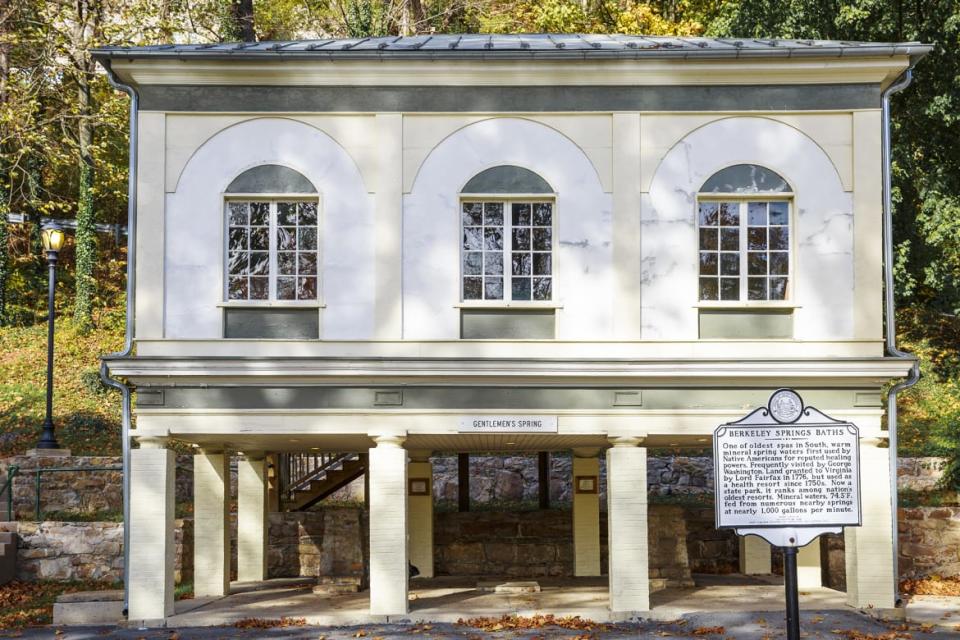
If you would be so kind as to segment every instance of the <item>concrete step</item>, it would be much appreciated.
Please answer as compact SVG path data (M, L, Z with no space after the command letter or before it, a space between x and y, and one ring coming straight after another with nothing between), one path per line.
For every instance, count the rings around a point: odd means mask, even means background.
M319 576L317 585L313 587L313 593L320 595L334 595L356 593L360 591L362 578L358 576Z
M0 539L0 585L7 584L16 578L17 543L16 534L5 532Z
M537 593L541 591L539 583L535 581L511 581L507 582L495 581L478 581L476 590L484 592L491 592L503 594L512 594Z

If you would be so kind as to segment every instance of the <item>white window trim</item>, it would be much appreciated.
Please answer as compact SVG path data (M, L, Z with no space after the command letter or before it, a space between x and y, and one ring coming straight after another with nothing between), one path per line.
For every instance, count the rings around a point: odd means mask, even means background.
M458 254L458 301L453 308L512 308L516 309L563 308L558 302L557 255L557 229L558 211L556 193L528 194L471 194L460 194L457 211L458 223L458 236L457 240ZM463 203L478 203L498 202L504 204L504 239L503 260L504 300L464 300L463 295L463 252ZM512 300L512 232L513 228L511 204L516 203L534 203L537 202L548 202L552 205L550 254L551 258L551 300Z
M326 308L323 296L322 243L323 214L322 199L320 193L276 193L272 192L254 193L225 193L221 194L221 215L222 219L220 241L221 259L220 280L221 300L216 306L223 308L315 308L319 309ZM276 236L276 205L278 201L289 202L317 202L317 300L275 300L276 293L277 262ZM229 254L229 224L228 203L237 202L270 202L269 235L269 287L267 300L233 300L229 298L228 284Z
M794 192L789 192L717 193L713 192L697 194L694 213L696 224L697 283L694 293L696 301L693 308L732 309L742 308L749 309L787 309L802 308L795 300L794 293L796 273L795 257L796 253L795 196ZM700 300L699 285L699 232L701 228L699 220L699 204L705 202L738 202L740 209L740 267L740 288L741 296L747 296L747 234L748 224L744 224L746 207L747 202L772 202L782 201L788 203L788 226L789 232L787 287L784 300L750 300L744 297L739 300Z

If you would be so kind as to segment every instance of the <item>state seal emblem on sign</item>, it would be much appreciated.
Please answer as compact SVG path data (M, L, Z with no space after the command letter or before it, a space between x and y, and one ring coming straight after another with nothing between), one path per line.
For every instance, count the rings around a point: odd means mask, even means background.
M788 389L782 389L775 392L771 397L768 404L768 408L772 416L777 422L784 423L791 423L796 421L800 417L803 407L803 403L801 397L795 391Z

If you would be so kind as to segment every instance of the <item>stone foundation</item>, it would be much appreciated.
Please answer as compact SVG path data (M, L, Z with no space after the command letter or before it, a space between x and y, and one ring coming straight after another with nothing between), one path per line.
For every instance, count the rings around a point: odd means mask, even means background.
M52 522L0 522L0 531L14 532L18 535L17 578L26 581L41 580L76 580L121 581L123 572L123 525L119 523L93 522L88 523Z
M925 507L899 509L899 519L900 557L899 561L901 578L917 578L935 574L942 576L960 576L960 507Z
M434 548L435 569L436 575L473 576L496 576L516 578L569 577L573 575L573 550L572 513L566 510L519 512L471 512L435 513ZM651 505L649 513L650 577L666 580L669 587L691 584L686 545L686 529L681 506ZM607 563L607 531L606 514L601 512L601 570L606 575Z
M269 515L268 577L333 576L363 576L365 567L364 554L366 531L366 514L362 509L345 507L303 512L273 513Z

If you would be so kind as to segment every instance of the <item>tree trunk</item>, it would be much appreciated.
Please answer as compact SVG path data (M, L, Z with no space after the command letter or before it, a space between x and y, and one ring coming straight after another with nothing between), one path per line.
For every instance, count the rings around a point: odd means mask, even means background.
M7 214L9 210L8 191L9 177L5 159L5 149L0 149L0 328L8 323L7 304L7 284L9 277L9 255ZM12 12L9 0L0 0L0 111L4 110L8 97L8 86L10 66L10 45L7 36L10 30Z
M257 40L255 30L253 0L230 0L230 15L232 23L232 37L243 42L253 42Z
M75 267L76 289L74 320L82 331L92 327L92 312L96 283L93 275L97 252L94 225L95 214L93 204L94 162L92 153L93 139L93 113L90 83L95 70L88 48L99 27L99 6L96 0L80 0L77 4L77 19L73 41L76 79L78 91L78 117L79 185L78 192L76 241L76 263Z
M92 310L96 284L93 273L96 256L96 239L94 225L93 188L94 178L94 164L92 154L93 130L90 120L92 113L89 78L86 74L81 72L79 76L79 153L80 159L76 239L76 295L74 315L75 321L81 329L89 329L92 324Z

